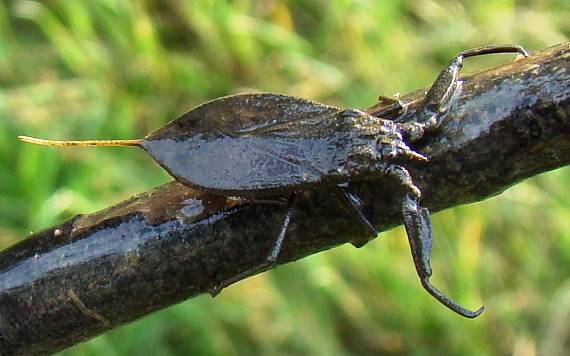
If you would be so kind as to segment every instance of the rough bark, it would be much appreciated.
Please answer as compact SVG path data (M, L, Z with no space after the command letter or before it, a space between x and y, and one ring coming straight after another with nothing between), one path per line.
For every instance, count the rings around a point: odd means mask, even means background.
M192 296L211 291L220 281L241 279L240 272L258 264L264 260L282 223L284 206L278 203L237 201L192 190L176 182L172 182L136 196L97 213L82 215L27 238L0 253L0 353L4 355L52 353ZM430 158L429 162L408 166L423 194L422 204L433 212L495 195L526 178L570 163L570 43L564 43L531 56L466 78L458 103L446 116L442 128L426 137L414 147ZM282 264L364 237L358 223L337 202L331 192L316 190L304 192L298 204L278 264ZM391 181L380 180L354 184L350 189L363 200L365 213L381 231L401 224L400 200L401 193ZM406 118L413 119L424 93L423 89L402 97L409 105ZM382 104L368 110L379 113L386 108Z

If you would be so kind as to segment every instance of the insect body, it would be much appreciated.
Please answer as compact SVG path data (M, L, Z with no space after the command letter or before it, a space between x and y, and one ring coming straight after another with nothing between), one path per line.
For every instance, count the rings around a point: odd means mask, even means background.
M440 74L426 95L423 110L418 111L416 122L401 123L373 116L357 109L341 109L294 97L267 93L229 96L205 103L140 140L66 141L43 140L20 136L21 140L41 144L65 146L114 146L129 145L142 147L177 180L187 185L216 194L244 197L288 196L287 211L280 231L264 263L242 273L236 280L269 267L276 262L285 239L288 226L295 206L296 192L315 187L323 187L335 191L341 202L352 212L372 238L378 232L361 211L359 200L348 191L348 183L386 177L394 179L403 186L402 211L415 266L423 287L444 305L463 316L471 318L478 316L483 310L470 311L456 304L430 284L431 227L428 210L419 206L420 194L404 165L413 160L427 161L427 158L411 149L408 144L418 140L428 130L438 128L440 116L448 110L450 102L459 90L458 74L464 58L488 53L517 52L526 56L526 52L520 46L488 46L465 51L456 56ZM232 282L223 282L216 292Z
M398 127L394 122L374 117L355 109L344 110L293 97L266 93L231 96L215 100L200 106L143 139L140 144L151 156L180 181L200 189L223 195L254 196L282 194L308 188L317 184L331 185L372 178L382 173L390 160L413 158L426 160L423 156L414 152L404 143Z

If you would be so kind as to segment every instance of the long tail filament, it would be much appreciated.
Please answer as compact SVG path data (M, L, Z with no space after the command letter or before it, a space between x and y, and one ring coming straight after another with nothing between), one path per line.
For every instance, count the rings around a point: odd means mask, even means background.
M18 139L24 142L40 145L50 146L67 147L75 147L98 146L141 146L141 139L129 140L63 140L53 140L43 139L26 136L18 136Z

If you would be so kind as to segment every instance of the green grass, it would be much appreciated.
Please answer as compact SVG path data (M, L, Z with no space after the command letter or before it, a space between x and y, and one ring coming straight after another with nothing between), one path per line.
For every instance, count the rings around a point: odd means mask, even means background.
M402 0L364 1L231 1L213 0L145 1L99 0L49 1L12 0L0 2L0 248L16 242L28 234L79 213L90 213L171 179L142 152L126 148L58 150L17 143L17 134L56 138L138 138L202 102L222 95L255 90L281 92L341 106L364 107L372 105L379 94L390 95L429 85L446 61L460 50L484 44L518 42L532 51L567 40L570 33L570 4L566 1L406 1ZM175 306L63 352L70 355L302 354L321 355L376 354L511 354L522 355L568 353L570 346L570 172L567 168L533 178L488 201L435 214L434 282L463 304L474 308L484 301L487 311L477 320L465 320L444 309L420 288L402 229L394 229L361 250L343 246L234 285L214 300L206 295ZM511 59L510 55L470 60L466 73Z

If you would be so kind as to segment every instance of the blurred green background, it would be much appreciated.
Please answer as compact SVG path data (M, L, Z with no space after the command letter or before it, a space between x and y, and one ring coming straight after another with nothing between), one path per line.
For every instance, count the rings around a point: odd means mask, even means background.
M90 213L171 179L140 150L125 148L75 149L60 150L18 143L17 134L54 138L138 138L206 100L236 92L271 91L305 97L334 105L363 108L375 104L376 97L428 86L445 63L460 50L484 44L518 43L533 51L567 40L570 33L570 3L566 0L433 1L429 0L337 1L174 0L170 1L78 0L54 1L7 0L0 2L0 249L25 238L27 234L81 213ZM483 301L487 310L478 320L465 320L442 307L419 287L402 227L394 230L359 250L347 245L280 268L232 286L214 300L207 295L182 303L65 351L64 355L143 355L289 354L302 355L397 354L431 355L446 354L564 355L570 353L570 171L567 167L532 179L482 203L461 207L435 214L434 283L463 305L476 308ZM468 60L465 73L513 59L509 55Z

